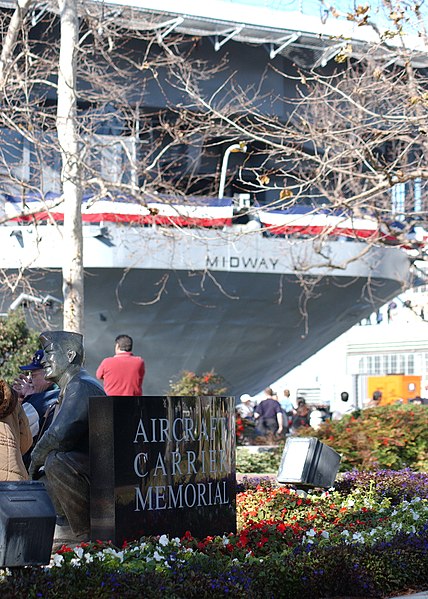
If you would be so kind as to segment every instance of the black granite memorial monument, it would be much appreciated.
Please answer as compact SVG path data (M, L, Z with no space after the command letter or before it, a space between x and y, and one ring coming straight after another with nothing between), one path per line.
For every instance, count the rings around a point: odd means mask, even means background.
M230 397L146 397L90 397L89 414L91 486L91 539L110 540L116 545L148 535L168 534L172 537L181 536L188 530L195 536L201 537L236 531L236 489L234 399Z

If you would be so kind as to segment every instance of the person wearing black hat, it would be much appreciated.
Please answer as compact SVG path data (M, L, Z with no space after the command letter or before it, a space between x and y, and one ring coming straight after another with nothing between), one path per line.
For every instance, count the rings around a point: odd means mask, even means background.
M30 404L36 410L39 418L38 425L38 437L40 437L49 426L52 420L55 406L58 402L59 388L54 382L45 379L42 361L44 354L43 350L39 349L34 354L31 363L19 367L22 373L14 382L13 387L22 403L25 410Z

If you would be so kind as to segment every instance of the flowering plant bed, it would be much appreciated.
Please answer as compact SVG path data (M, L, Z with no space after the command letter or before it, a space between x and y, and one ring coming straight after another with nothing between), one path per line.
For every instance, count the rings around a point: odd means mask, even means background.
M189 531L181 539L165 536L142 539L119 548L103 543L83 544L75 548L63 547L55 554L48 568L25 568L19 571L5 572L0 582L1 599L20 597L55 597L185 598L224 597L247 598L388 597L409 591L428 588L428 475L404 470L399 472L345 473L335 489L327 492L315 490L305 496L292 489L266 480L254 486L248 478L240 487L237 498L238 532L220 537L195 538Z

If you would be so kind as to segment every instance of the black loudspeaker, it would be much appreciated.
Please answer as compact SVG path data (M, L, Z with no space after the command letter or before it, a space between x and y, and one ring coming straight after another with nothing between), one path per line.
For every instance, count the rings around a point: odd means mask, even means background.
M309 437L289 437L286 442L278 472L277 478L278 482L294 484L302 486L328 488L333 486L339 467L341 458L340 454L315 438Z
M0 482L0 568L47 564L50 562L56 519L55 509L42 482L33 481L21 481L19 482Z

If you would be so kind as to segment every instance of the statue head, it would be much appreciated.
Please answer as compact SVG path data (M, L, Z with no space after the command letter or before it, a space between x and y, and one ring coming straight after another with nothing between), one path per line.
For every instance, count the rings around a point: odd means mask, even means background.
M84 359L83 336L79 333L64 331L44 331L39 337L44 353L42 363L45 373L45 378L51 380L58 382L66 373L73 373L80 369Z

